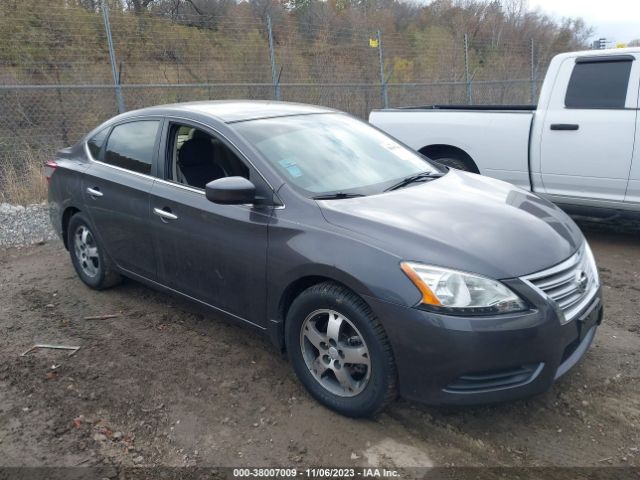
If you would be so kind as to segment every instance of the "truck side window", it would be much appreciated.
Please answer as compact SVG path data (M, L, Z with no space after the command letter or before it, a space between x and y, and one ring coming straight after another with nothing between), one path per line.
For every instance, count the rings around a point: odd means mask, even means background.
M600 61L576 63L570 78L565 99L565 106L569 108L594 109L619 109L624 108L625 104L632 62L631 60L623 61Z

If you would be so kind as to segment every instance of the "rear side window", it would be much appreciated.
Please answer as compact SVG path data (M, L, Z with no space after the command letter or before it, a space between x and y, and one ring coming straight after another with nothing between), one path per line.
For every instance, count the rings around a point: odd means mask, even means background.
M159 125L159 121L151 120L145 120L122 124L115 127L108 139L105 153L104 162L109 164L127 169L136 172L146 174L150 174L154 151Z
M109 129L105 128L97 133L87 141L87 145L91 154L94 159L99 159L100 152L105 141Z
M574 67L569 83L565 100L566 107L587 109L591 108L618 109L625 107L626 98L632 61L601 61L577 63Z

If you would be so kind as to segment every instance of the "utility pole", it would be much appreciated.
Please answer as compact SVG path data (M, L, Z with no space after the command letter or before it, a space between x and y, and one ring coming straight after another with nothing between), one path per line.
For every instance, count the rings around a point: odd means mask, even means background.
M384 108L388 108L388 94L387 83L385 78L384 69L384 61L382 41L381 35L381 31L379 29L377 32L378 46L379 56L380 72L381 90L382 100Z
M468 43L468 35L464 33L464 61L465 75L465 79L467 94L467 104L472 106L473 102L471 83L469 71L469 66Z
M113 44L111 29L109 15L109 8L106 0L102 0L102 10L106 35L107 37L108 47L115 90L116 100L119 114L125 112L125 106L118 72Z
M531 103L532 105L536 104L537 86L536 76L535 61L535 49L534 40L535 39L531 38L530 45L530 67L531 89L530 93L531 97Z
M267 14L268 41L271 66L272 81L274 90L274 96L275 100L280 101L281 99L280 88L277 70L276 65L275 53L272 28L271 16Z

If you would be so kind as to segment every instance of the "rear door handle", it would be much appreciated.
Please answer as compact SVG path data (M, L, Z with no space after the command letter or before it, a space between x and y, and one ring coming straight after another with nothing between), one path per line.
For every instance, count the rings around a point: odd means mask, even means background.
M178 216L172 213L167 209L154 208L153 211L154 214L160 217L161 220L166 223L170 220L177 220Z
M94 198L101 197L103 196L103 194L97 187L93 188L90 187L86 189L86 191L90 196Z
M579 125L577 124L551 124L550 128L551 130L564 131L575 131L579 129Z

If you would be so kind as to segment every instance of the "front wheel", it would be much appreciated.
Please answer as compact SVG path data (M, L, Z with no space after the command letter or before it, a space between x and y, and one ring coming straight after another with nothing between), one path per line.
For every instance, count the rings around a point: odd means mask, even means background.
M296 375L313 397L328 407L342 414L353 417L371 416L381 411L396 395L396 368L390 345L382 326L363 300L351 291L337 284L326 282L309 288L293 301L287 316L285 333L288 353Z

